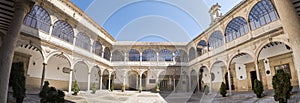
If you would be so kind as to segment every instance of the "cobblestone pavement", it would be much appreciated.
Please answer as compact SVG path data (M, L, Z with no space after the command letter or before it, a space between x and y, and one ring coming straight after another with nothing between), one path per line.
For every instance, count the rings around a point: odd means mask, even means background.
M217 92L212 93L207 95L203 95L203 93L195 93L197 94L189 93L166 92L159 93L161 94L146 92L139 93L136 91L126 91L126 93L121 93L123 92L117 91L111 92L103 90L104 91L97 91L96 94L92 94L84 92L82 92L77 96L73 96L67 93L65 99L78 103L166 103L164 102L173 103L276 103L276 101L274 101L273 94L274 94L273 90L268 90L263 93L264 97L257 99L254 93L249 91L247 92L233 92L231 96L223 97ZM291 97L288 101L288 103L300 103L300 91L298 88L294 88L292 92L292 96ZM39 103L40 99L36 93L31 94L29 93L24 100L24 103ZM9 94L8 103L15 103L15 101L13 97L11 92L7 93ZM65 103L69 103L71 102L67 102Z
M174 92L164 93L161 94L166 100L169 103L277 103L275 102L273 97L274 93L273 90L267 90L262 94L265 95L261 98L256 98L256 96L252 91L242 92L233 92L232 95L225 97L223 97L217 92L212 93L207 95L203 95L203 93L198 93L194 94L190 93L178 93ZM300 103L300 92L298 88L294 88L292 91L292 95L291 97L288 101L288 103Z

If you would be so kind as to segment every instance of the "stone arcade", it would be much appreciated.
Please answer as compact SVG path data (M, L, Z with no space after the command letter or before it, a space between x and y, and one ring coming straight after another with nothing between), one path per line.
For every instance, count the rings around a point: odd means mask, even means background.
M1 12L0 17L0 34L1 38L0 45L0 59L1 57L0 74L1 78L0 85L0 102L6 102L10 69L12 62L23 62L26 73L26 87L28 90L33 89L39 89L45 79L49 81L52 86L70 92L72 84L75 80L79 82L80 91L90 91L93 84L96 84L97 89L109 89L113 83L115 89L120 89L122 84L126 86L126 90L138 90L140 86L145 90L151 91L155 90L155 86L159 83L161 91L194 92L200 92L204 85L209 85L211 91L218 91L221 82L225 82L229 91L251 91L254 79L257 79L263 82L264 89L272 89L272 77L276 72L276 70L283 69L291 75L292 86L299 86L300 70L300 29L297 5L299 0L244 0L223 16L220 12L220 6L217 4L212 7L210 11L212 21L210 27L189 42L131 42L115 41L113 37L109 34L82 11L68 0L9 0L7 1L0 1Z

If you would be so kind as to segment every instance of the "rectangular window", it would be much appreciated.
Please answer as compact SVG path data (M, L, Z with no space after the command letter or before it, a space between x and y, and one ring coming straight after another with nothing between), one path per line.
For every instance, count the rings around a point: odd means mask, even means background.
M284 65L279 65L274 67L274 68L277 74L278 69L279 70L284 70L284 72L287 72L290 76L292 78L290 70L290 68L289 64L282 64Z

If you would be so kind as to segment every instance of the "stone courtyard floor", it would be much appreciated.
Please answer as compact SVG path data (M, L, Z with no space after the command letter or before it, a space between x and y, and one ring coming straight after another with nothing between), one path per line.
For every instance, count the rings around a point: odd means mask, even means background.
M267 90L263 92L263 97L258 99L255 94L251 91L243 92L232 92L232 94L231 96L223 97L217 92L212 93L207 95L203 95L203 93L198 93L194 94L190 93L174 93L176 92L170 93L161 93L162 97L169 103L277 103L275 102L273 97L274 93L273 90ZM288 103L300 103L300 92L298 88L294 88L292 91L292 95L288 101Z
M117 90L117 91L110 92L106 90L101 90L103 91L97 91L96 94L92 94L84 92L82 92L77 96L73 96L67 93L66 94L65 99L68 100L66 103L74 103L72 102L81 103L167 103L165 102L172 103L276 103L273 98L273 90L268 90L264 91L264 95L263 98L257 99L254 93L250 91L246 92L232 92L232 96L223 97L217 92L212 93L207 95L203 95L203 93L195 93L197 94L187 93L165 92L161 92L160 94L156 93L152 93L144 91L141 93L136 92L138 91L127 91L124 93ZM300 90L294 88L292 91L292 95L290 99L289 98L288 103L300 103ZM30 93L32 94L27 94L26 98L24 99L24 103L39 103L40 99L36 93ZM14 103L14 98L12 97L12 93L9 93L9 98L8 103Z
M142 93L138 93L137 91L128 91L124 92L116 91L111 92L104 90L102 91L98 91L94 94L86 93L82 92L82 93L76 96L70 95L71 94L66 94L65 99L71 101L78 103L168 103L157 93L152 93L143 91Z

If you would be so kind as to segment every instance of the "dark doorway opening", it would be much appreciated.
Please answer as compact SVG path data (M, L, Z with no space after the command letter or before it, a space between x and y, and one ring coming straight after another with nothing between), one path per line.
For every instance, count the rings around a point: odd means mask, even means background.
M225 75L225 78L226 90L229 90L229 84L228 75L228 71ZM233 78L234 77L230 76L231 84L231 89L234 90L235 89L233 83Z
M251 78L252 89L254 86L254 80L258 79L257 78L256 71L252 71L250 72Z

